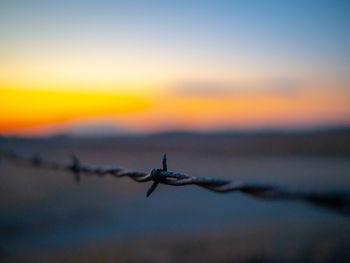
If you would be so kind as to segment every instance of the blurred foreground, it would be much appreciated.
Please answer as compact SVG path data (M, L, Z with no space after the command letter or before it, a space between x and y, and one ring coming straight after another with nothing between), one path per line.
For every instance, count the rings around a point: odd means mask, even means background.
M348 217L304 204L284 202L265 202L237 194L217 194L195 187L175 187L160 185L152 196L146 200L145 195L150 183L140 184L126 178L120 179L109 177L83 176L80 185L75 184L73 176L67 172L38 169L3 160L0 164L0 260L6 262L195 262L347 262L350 258L350 221ZM165 151L168 155L168 170L183 172L191 175L224 178L286 186L292 188L314 190L350 190L350 131L346 131L298 134L220 134L214 135L170 134L144 137L90 138L83 139L62 137L43 139L0 139L0 147L28 156L38 152L46 159L67 161L72 151L85 163L96 165L119 165L126 168L147 171L161 166L161 157Z

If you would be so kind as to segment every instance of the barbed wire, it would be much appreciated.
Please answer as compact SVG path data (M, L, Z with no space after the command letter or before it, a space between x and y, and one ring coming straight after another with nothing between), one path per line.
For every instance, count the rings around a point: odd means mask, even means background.
M255 184L205 177L196 177L176 172L168 171L167 166L167 158L166 154L163 155L162 168L153 169L148 173L140 171L131 171L118 167L94 167L87 165L83 165L79 159L73 154L72 154L70 163L64 163L53 161L44 160L40 155L36 154L28 158L21 156L11 151L0 150L0 156L10 160L24 162L36 167L41 167L45 168L70 171L73 175L77 183L81 182L81 174L102 176L109 175L119 178L128 177L139 183L153 181L145 196L149 197L157 187L160 184L175 186L195 185L217 193L238 192L260 199L269 200L300 201L326 208L339 212L350 217L350 194L348 190L346 193L327 193L311 192L293 191L289 189L276 186Z

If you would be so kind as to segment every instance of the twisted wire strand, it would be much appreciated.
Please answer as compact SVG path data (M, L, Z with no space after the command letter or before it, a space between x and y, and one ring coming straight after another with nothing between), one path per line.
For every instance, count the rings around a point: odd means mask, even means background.
M163 184L175 186L195 185L217 193L240 192L246 195L265 200L269 200L300 201L330 209L341 213L350 217L350 194L348 190L346 193L326 193L310 192L294 191L281 187L269 185L249 184L244 182L234 181L205 177L196 177L176 172L168 171L167 166L167 157L164 153L161 169L153 169L148 173L140 171L132 171L119 167L94 167L87 165L83 165L76 156L72 154L70 163L64 163L53 161L46 161L41 158L40 155L36 154L29 158L26 158L10 151L0 150L0 156L13 161L17 161L29 164L36 167L41 167L49 169L53 169L70 171L74 176L76 182L79 183L81 174L102 176L109 175L119 178L128 177L135 181L140 183L152 181L153 183L146 193L146 197L150 196L159 184Z

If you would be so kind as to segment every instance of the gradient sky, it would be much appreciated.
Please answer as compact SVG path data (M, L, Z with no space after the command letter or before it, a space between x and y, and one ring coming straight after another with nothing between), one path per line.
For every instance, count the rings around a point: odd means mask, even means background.
M60 133L80 134L137 133L176 130L210 131L224 129L281 128L299 128L334 125L350 125L350 1L342 1L12 1L0 1L0 135L36 136Z

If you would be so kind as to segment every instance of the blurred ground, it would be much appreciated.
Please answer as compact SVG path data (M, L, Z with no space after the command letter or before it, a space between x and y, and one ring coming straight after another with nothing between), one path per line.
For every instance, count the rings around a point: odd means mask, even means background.
M84 176L79 186L75 184L73 176L67 172L39 169L2 160L0 164L0 250L1 262L199 262L350 262L350 221L347 217L318 208L298 203L265 202L238 194L217 194L195 187L175 187L160 185L152 196L146 199L144 194L151 183L139 184L127 178L119 179L110 177ZM46 159L67 161L73 151L83 162L95 165L119 165L123 167L145 171L161 166L162 152L168 153L168 169L198 176L207 176L281 185L299 189L324 190L350 190L350 134L346 132L326 133L317 134L298 134L242 135L224 134L212 136L207 135L173 134L132 138L87 138L83 139L60 137L45 139L0 139L0 148L13 150L24 155L39 153Z

